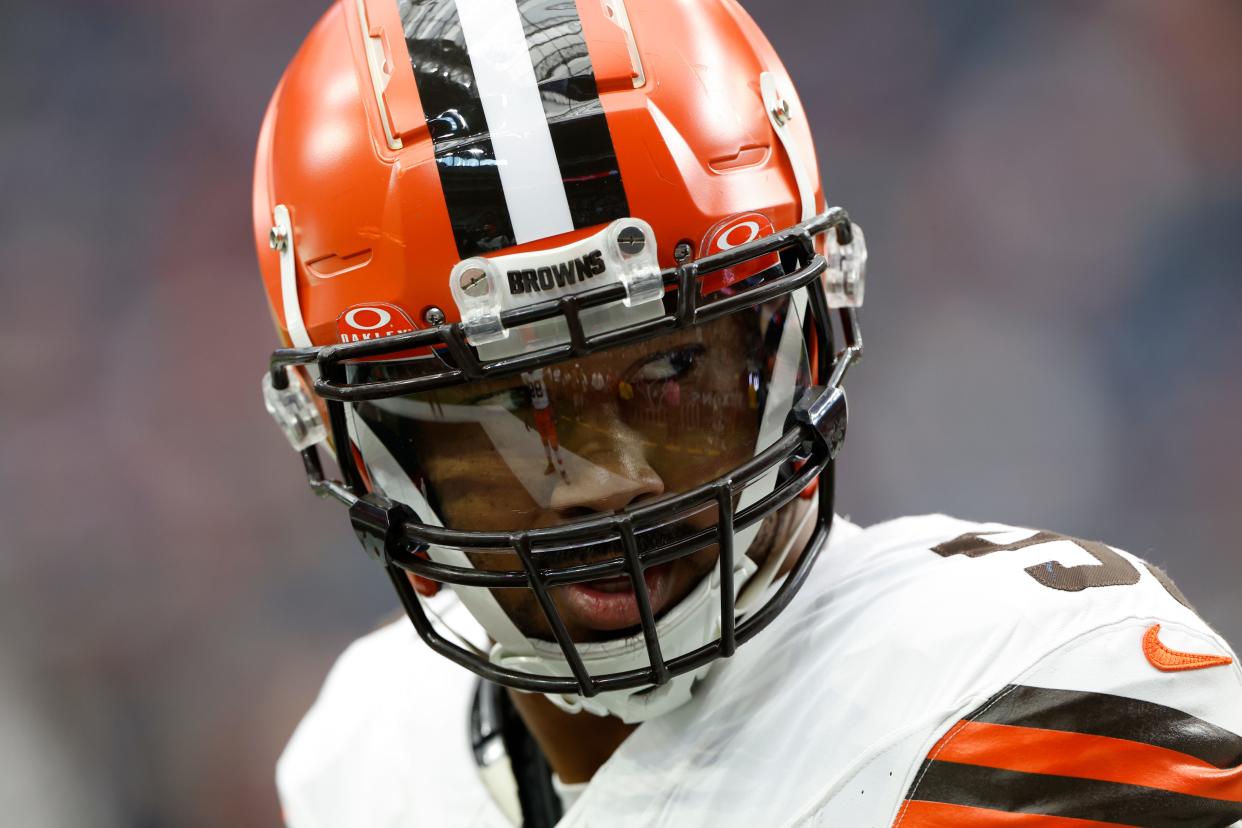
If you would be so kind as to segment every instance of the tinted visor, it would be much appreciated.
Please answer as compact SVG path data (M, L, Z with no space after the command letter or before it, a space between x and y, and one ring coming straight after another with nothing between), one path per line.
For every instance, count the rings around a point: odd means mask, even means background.
M790 407L810 381L803 328L787 296L701 325L527 373L354 405L355 430L370 432L446 528L474 531L516 531L558 525L589 516L610 513L652 498L686 492L724 475L773 443L782 432ZM415 369L400 363L364 363L352 369L373 379L398 378ZM368 450L369 438L360 441L368 468L378 461Z

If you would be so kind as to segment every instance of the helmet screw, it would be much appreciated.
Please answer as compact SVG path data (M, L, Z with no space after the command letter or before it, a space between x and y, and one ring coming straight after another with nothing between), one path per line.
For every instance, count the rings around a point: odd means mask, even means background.
M693 254L693 249L690 243L686 241L682 241L675 246L673 255L675 260L678 264L683 264L691 258Z
M631 226L623 229L618 236L618 244L623 252L630 255L634 255L643 251L646 246L646 238L640 229L636 227Z
M777 102L772 111L772 115L779 126L784 126L792 120L791 105L787 99L782 99Z
M429 326L437 327L445 323L446 317L443 311L437 307L431 307L424 313L424 320Z
M482 298L490 292L488 274L480 268L470 268L461 273L460 285L463 292L473 298Z
M288 227L278 225L271 228L269 235L269 247L273 250L283 253L288 247Z

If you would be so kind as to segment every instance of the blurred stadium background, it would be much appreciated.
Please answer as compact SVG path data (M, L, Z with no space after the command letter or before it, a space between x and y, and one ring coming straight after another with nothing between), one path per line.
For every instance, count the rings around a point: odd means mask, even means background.
M274 338L258 283L250 234L250 165L261 112L281 70L321 10L320 2L218 0L214 3L12 1L0 37L3 294L0 300L0 399L0 814L21 827L276 825L272 764L338 651L396 608L387 583L359 552L341 513L306 493L299 464L260 406L258 378ZM864 523L927 510L1023 523L1106 540L1164 564L1214 626L1242 645L1242 264L1242 5L1233 0L998 3L990 0L826 2L743 0L784 55L815 124L830 201L847 205L867 230L873 265L865 318L868 358L850 380L854 423L842 468L841 510Z

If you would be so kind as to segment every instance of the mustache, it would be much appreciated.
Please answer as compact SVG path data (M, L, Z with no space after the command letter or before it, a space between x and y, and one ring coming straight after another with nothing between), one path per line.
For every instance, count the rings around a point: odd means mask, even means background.
M549 549L536 549L534 553L536 562L542 566L566 568L625 558L625 550L620 538L602 542L587 543L580 546ZM684 518L676 522L637 532L635 538L640 557L647 557L711 529L715 521L705 526L695 526Z

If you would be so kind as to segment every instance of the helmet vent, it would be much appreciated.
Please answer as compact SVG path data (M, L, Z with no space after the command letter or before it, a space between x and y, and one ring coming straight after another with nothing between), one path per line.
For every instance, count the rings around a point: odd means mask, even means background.
M763 165L768 160L770 153L770 146L765 144L742 147L735 155L716 158L710 160L709 165L712 170L718 172L729 172Z
M373 250L369 248L360 251L343 255L332 253L306 261L306 267L318 278L327 279L337 277L362 268L370 264L373 256Z

